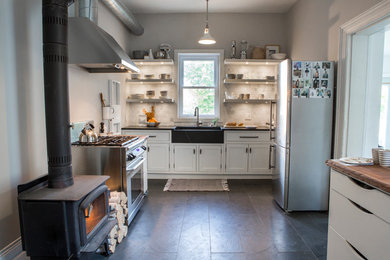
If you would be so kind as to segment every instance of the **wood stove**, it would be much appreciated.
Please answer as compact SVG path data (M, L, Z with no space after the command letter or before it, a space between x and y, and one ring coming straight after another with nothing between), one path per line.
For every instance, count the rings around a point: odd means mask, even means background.
M18 186L19 200L20 218L23 248L32 259L43 259L45 258L56 259L80 258L83 253L88 253L95 252L98 247L103 243L111 229L116 225L116 219L109 219L109 210L108 203L109 191L104 182L110 177L106 176L78 176L74 177L74 185L66 188L58 189L48 189L48 180L47 175L29 183Z

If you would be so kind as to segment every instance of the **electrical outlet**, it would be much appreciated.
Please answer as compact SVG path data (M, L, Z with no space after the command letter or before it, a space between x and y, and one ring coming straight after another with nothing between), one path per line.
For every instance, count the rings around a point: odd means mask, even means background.
M251 121L252 120L252 116L251 113L246 113L245 116L245 121Z

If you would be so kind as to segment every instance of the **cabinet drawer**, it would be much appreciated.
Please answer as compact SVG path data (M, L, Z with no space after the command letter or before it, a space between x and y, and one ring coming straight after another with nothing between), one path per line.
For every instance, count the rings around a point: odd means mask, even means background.
M226 142L268 142L270 139L269 132L247 131L225 131L225 134Z
M373 213L387 222L390 223L390 196L376 189L366 185L358 181L336 171L332 170L331 179L331 189L336 191L360 205Z
M170 142L171 138L171 131L167 130L168 131L160 130L122 130L123 134L130 135L145 135L149 136L148 142Z
M364 260L364 258L360 256L358 252L343 238L331 227L329 227L328 233L328 237L327 258L329 260Z
M355 248L368 259L387 259L390 254L390 249L389 245L390 237L390 224L381 219L365 209L355 202L345 197L339 193L331 189L330 197L329 225Z

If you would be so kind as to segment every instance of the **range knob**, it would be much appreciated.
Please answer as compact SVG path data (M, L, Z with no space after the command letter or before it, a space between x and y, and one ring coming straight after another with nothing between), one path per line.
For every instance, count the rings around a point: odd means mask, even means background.
M145 150L147 149L146 146L141 146L142 149Z
M130 153L129 155L128 153L127 160L130 161L136 158L136 157L133 153Z

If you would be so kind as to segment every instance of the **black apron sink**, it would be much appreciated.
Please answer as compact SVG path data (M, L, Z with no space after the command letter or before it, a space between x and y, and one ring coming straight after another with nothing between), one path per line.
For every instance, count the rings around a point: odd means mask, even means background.
M224 132L221 127L185 127L179 126L181 127L175 127L172 132L172 143L224 143Z

